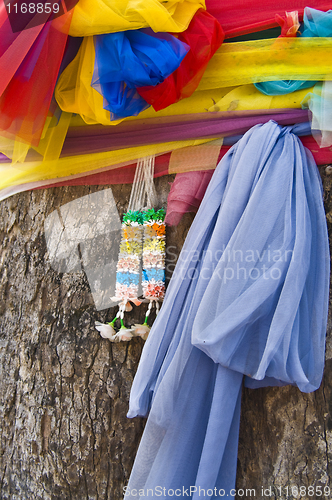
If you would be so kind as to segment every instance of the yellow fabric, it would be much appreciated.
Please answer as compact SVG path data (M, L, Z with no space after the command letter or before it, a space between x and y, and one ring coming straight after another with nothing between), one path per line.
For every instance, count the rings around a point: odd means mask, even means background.
M59 158L65 140L72 115L69 113L62 112L59 120L57 120L55 116L47 118L38 147L32 147L35 151L41 155L41 160L55 160ZM0 152L4 154L12 160L12 165L20 163L23 164L25 160L31 145L23 142L19 139L13 140L0 135Z
M297 91L286 95L270 96L262 94L252 83L234 88L208 109L210 112L242 110L274 109L295 108L301 108L302 101L309 92L311 92L313 87Z
M15 140L14 142L13 140L3 136L0 136L0 152L4 154L13 161L14 155Z
M64 111L79 114L87 124L94 124L99 123L105 125L116 124L121 122L122 120L111 122L110 112L103 108L103 96L91 86L91 82L93 73L95 56L93 37L85 37L75 58L66 68L61 74L55 89L55 97L60 108Z
M80 0L74 9L72 21L69 33L72 36L86 36L150 27L156 32L182 32L187 29L189 23L196 12L200 8L205 8L205 0L113 0Z
M156 155L175 150L181 148L201 144L212 141L214 139L206 139L204 140L193 140L170 142L124 149L103 153L99 153L61 158L54 160L38 162L32 162L18 163L14 165L0 164L0 190L23 183L36 182L41 180L57 178L90 171L104 167L115 166L120 163L128 163L134 162L139 158L143 158L150 155Z
M152 106L141 113L136 117L130 117L126 120L134 120L172 116L183 115L207 112L211 105L221 99L231 91L232 87L228 88L224 88L201 91L195 91L190 97L183 99L176 103L171 105L160 111L155 111Z
M258 91L253 84L234 87L230 87L201 91L196 91L188 98L182 100L162 110L157 112L151 107L134 117L128 117L125 121L134 121L146 119L170 116L174 116L208 112L239 110L271 109L294 108L301 108L302 103L305 96L312 91L312 88L302 90L285 95L275 96L267 96ZM77 114L72 116L70 127L85 126L83 119ZM109 122L110 125L115 122Z
M220 89L216 89L204 91L196 91L188 98L184 99L157 112L151 107L142 112L137 116L130 117L126 118L126 121L136 121L138 120L154 118L170 116L175 116L207 112L213 103L218 102L234 88L222 88ZM79 114L73 114L70 124L71 127L84 126L87 124ZM111 126L120 122L108 122L108 123ZM62 100L62 105L64 105L64 100Z
M332 55L332 38L289 38L285 37L275 39L255 40L243 42L225 43L218 50L210 61L199 85L198 90L203 90L256 83L263 81L286 80L318 80L331 79L332 69L331 65Z
M47 123L47 129L44 134L37 148L33 148L39 153L40 153L44 160L56 160L59 158L67 133L70 123L72 115L71 113L62 112L60 118L57 123L55 116Z

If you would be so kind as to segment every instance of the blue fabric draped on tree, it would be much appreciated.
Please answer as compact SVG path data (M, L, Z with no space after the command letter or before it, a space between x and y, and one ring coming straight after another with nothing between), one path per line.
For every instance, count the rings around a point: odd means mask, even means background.
M288 127L283 128L271 121L251 128L230 150L218 165L188 235L167 290L163 306L153 326L145 346L131 392L128 417L149 415L124 498L144 498L152 492L166 498L173 495L179 498L218 498L226 496L235 485L242 377L255 386L293 384L306 393L319 388L323 372L329 284L329 251L320 177L312 156Z

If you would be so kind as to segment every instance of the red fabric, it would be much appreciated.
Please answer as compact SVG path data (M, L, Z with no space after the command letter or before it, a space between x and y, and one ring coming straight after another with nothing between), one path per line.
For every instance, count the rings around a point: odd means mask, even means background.
M10 27L8 21L4 23L1 29L2 36L0 44L0 130L3 135L10 138L18 137L29 144L38 145L49 109L60 66L65 49L72 11L67 14L51 22L14 34L10 31L11 35L5 44L3 38L3 30L9 34Z
M251 0L206 0L206 5L207 11L213 15L220 23L225 33L225 38L230 38L279 26L275 18L276 14L284 15L286 11L298 11L300 20L302 22L304 9L307 5L318 10L326 11L331 8L331 2L327 0L313 0L309 3L308 0Z
M298 12L296 11L292 11L294 12L286 12L284 16L280 16L279 14L276 14L276 19L277 23L281 26L281 33L280 37L296 37L298 31L300 27L300 25L298 17Z
M314 138L310 134L310 136L299 137L303 145L310 150L314 158L317 165L327 165L332 163L332 146L328 147L320 148Z
M147 86L137 88L138 93L157 111L165 108L183 98L189 97L196 89L202 77L208 63L212 56L221 45L224 39L224 33L217 20L207 12L200 8L193 18L186 31L177 35L179 40L189 45L190 50L183 60L178 69L161 83L155 86Z

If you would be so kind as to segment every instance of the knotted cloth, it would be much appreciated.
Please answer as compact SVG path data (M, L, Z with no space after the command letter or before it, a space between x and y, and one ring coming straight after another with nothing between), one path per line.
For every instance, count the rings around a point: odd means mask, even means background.
M187 237L166 293L164 304L145 345L131 392L128 417L149 415L124 498L146 498L148 489L167 498L173 494L180 498L219 498L218 490L225 490L225 497L235 485L242 377L249 386L257 386L293 384L305 393L319 388L323 371L329 283L329 251L320 177L312 156L288 127L282 127L271 121L252 128L233 146L218 165Z

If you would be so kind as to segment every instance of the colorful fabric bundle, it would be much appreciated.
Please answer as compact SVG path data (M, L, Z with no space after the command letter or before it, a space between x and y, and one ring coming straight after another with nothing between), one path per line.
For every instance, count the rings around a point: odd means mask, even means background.
M117 104L122 112L116 116L103 107L105 90L108 86L104 63L110 52L98 53L92 36L85 36L77 57L66 67L68 61L62 60L71 12L49 23L14 33L10 29L3 0L0 0L0 70L0 128L3 132L0 138L0 151L13 160L17 167L0 165L2 197L21 189L40 186L43 180L47 183L59 178L83 175L87 172L125 165L149 154L161 154L185 147L191 147L228 134L223 127L218 129L210 112L219 111L299 107L307 90L298 91L289 98L258 96L250 82L275 80L276 74L289 87L292 82L314 81L326 78L330 73L329 61L332 54L329 23L330 14L307 8L303 16L306 26L301 39L258 40L225 44L214 54L205 71L198 88L191 97L157 112L150 108L141 113L139 119L155 117L157 125L151 134L148 127L141 130L119 129L113 135L103 126L119 124L122 119L110 120L132 113L125 109L128 103L119 87ZM230 35L228 21L232 20L233 26L240 24L245 32L256 30L261 19L264 28L286 9L298 10L301 18L304 8L303 0L281 1L273 4L273 17L271 2L263 6L259 2L250 0L250 8L242 4L222 5L214 0L208 0L207 13L202 8L205 3L196 1L179 2L175 0L166 4L158 0L151 0L143 5L137 0L116 1L98 0L100 9L94 13L91 0L83 0L75 7L74 16L81 18L82 34L87 35L85 29L98 30L104 22L107 32L105 40L114 35L117 40L123 36L126 22L130 37L136 37L136 27L151 26L153 30L161 20L176 21L177 27L190 28L178 36L190 39L191 48L176 71L156 86L149 85L150 91L159 93L157 108L187 95L187 90L195 87L199 78L199 63L204 70L205 59L222 34L218 20ZM309 103L315 117L315 127L329 127L327 118L322 116L328 107L326 98L330 92L321 92L318 86ZM99 132L86 138L84 129L90 135L90 129L78 124L83 133L78 138L75 127L69 127L70 113L81 115L86 124L100 125ZM198 112L205 113L206 123L197 124L172 122L174 115ZM190 54L197 56L197 72L189 81L179 76ZM59 113L52 100L52 91L60 63L64 70L59 79L55 94L61 108L69 113ZM177 90L169 92L161 87L170 78L174 80ZM283 33L294 32L297 23L290 24L288 18L284 22ZM183 167L176 162L169 171L180 172ZM274 116L281 124L292 123L279 115ZM135 95L132 102L142 102L135 89L131 89ZM328 6L320 0L314 6L324 9ZM164 116L172 116L167 124L162 122ZM214 161L205 161L203 167L210 167ZM111 26L122 32L110 34ZM155 55L148 60L154 69ZM253 118L247 128L259 122ZM113 24L107 21L108 13L113 18ZM154 15L159 10L164 13L159 17ZM188 76L195 65L190 64ZM102 21L98 29L97 19ZM161 72L159 76L163 78L166 73Z
M332 37L332 11L322 12L312 8L306 7L304 11L303 23L304 25L302 35L302 37ZM265 94L270 95L275 95L293 92L302 88L310 88L314 82L310 81L274 81L272 82L255 83L256 88ZM295 36L293 30L290 35L286 34L285 36Z
M116 120L124 117L136 115L152 104L155 110L160 110L176 102L180 99L191 95L197 87L209 61L221 44L224 38L223 32L218 21L201 8L195 15L187 30L176 38L166 33L153 34L150 30L122 32L94 37L94 46L88 36L84 41L75 59L61 75L56 91L56 99L62 110L79 113L88 124L94 122L109 124L109 120ZM96 90L102 95L103 100L94 94ZM91 81L91 71L93 76Z
M111 112L111 119L117 119L129 116L135 116L148 107L148 103L137 93L136 88L145 85L156 85L161 82L176 70L190 48L172 35L165 33L154 34L152 30L146 29L94 36L95 52L95 65L91 85L103 96L104 102L103 107Z
M224 87L242 85L259 81L267 81L274 80L277 73L282 80L320 80L330 73L329 59L332 54L332 41L327 38L287 38L260 40L223 44L210 61L197 89L202 90L220 89ZM103 97L91 85L91 80L95 65L95 49L92 37L85 37L76 57L60 76L55 92L55 96L59 105L62 110L80 114L86 123L91 124L99 123L104 125L117 124L111 121L110 112L103 108Z
M183 98L188 97L195 91L202 77L208 63L216 51L221 45L224 39L224 34L220 25L216 19L201 8L196 13L186 31L178 35L178 39L190 47L190 50L176 71L175 71L161 83L152 87L141 87L137 89L139 94L143 97L145 101L152 105L155 110L158 111L178 101Z

